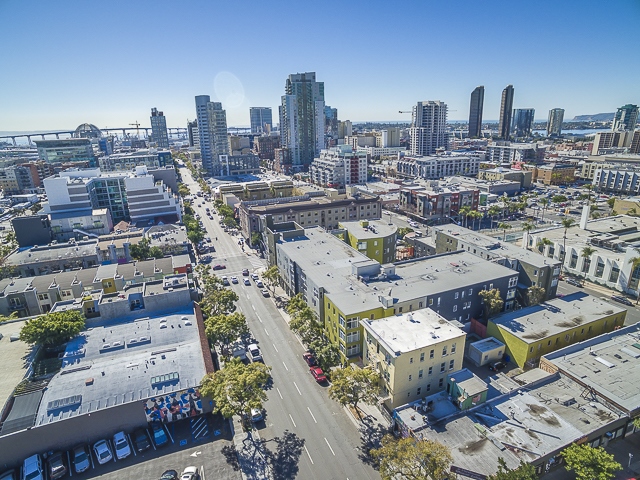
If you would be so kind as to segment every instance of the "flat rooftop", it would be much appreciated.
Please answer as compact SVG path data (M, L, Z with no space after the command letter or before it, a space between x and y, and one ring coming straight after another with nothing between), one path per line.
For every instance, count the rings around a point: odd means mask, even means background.
M593 388L601 396L628 412L632 412L640 409L640 332L637 325L632 325L562 349L544 356L546 360L554 364L562 373L574 378L582 384Z
M459 238L461 241L472 244L489 251L493 255L510 259L514 259L541 268L550 265L560 265L561 261L546 257L534 251L524 249L511 243L502 241L498 238L488 236L474 231L464 227L453 224L433 228L437 231L447 235Z
M44 393L36 418L36 426L91 412L124 403L137 402L143 407L142 401L155 396L197 387L206 373L206 369L202 347L198 325L192 308L183 312L152 318L141 318L131 322L90 328L69 343L64 355L62 370L53 377Z
M15 321L0 324L0 333L2 337L0 340L0 350L2 353L2 369L0 369L0 405L4 405L17 385L21 382L27 372L28 362L27 356L31 353L31 347L22 341L18 340L12 342L10 339L11 335L19 334L21 329L24 325L25 321Z
M339 223L341 227L347 230L358 239L371 239L383 237L387 237L397 232L397 228L394 224L390 224L387 220L366 220L363 222L369 222L367 227L362 226L362 221L342 221Z
M588 325L607 316L627 313L626 309L613 305L594 296L581 292L576 292L561 298L555 298L538 305L504 313L490 320L500 328L510 333L526 343L536 343L545 338L551 337L581 325Z
M455 326L431 309L425 308L410 313L392 316L376 320L362 319L361 324L369 334L376 338L379 343L383 344L388 352L395 353L396 357L404 353L425 348L429 346L457 338L466 336L465 332Z
M485 352L493 350L497 348L503 348L506 346L502 342L492 337L487 337L487 338L471 343L470 346L472 346L476 349L481 352Z
M71 258L96 257L96 252L97 240L90 240L68 244L70 243L53 244L45 246L37 246L17 251L7 257L6 261L8 265L23 265Z

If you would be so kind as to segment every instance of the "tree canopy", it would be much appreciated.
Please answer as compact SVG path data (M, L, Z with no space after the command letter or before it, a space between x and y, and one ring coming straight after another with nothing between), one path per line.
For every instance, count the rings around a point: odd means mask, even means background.
M274 291L280 277L279 270L277 265L273 265L266 270L262 275L265 280L271 285Z
M501 297L499 289L495 288L490 290L482 290L478 293L482 298L484 307L485 319L489 318L494 315L502 311L503 306L504 302Z
M378 461L380 474L383 480L394 480L398 478L410 480L445 480L450 477L449 469L453 461L453 457L447 447L437 442L429 440L419 440L412 437L396 439L391 435L385 435L382 439L380 448L371 450L371 455Z
M608 453L601 447L594 448L587 444L573 444L561 452L566 463L565 468L569 471L573 471L577 480L608 480L614 477L616 471L622 470L622 466L615 460L613 455Z
M221 314L210 317L205 320L205 331L208 338L212 343L226 350L227 347L242 335L250 333L244 314L238 312L226 315Z
M511 470L507 468L506 463L502 457L498 457L498 462L499 466L496 474L489 476L489 480L537 480L538 477L535 471L535 467L532 465L521 461L520 465L515 469Z
M527 289L527 300L528 306L538 305L543 301L546 295L546 291L543 287L537 286L532 286Z
M332 372L332 384L329 389L329 396L343 406L350 405L359 413L357 406L360 402L370 404L377 402L379 388L378 385L379 378L378 373L372 370L347 366L348 367L337 369Z
M20 339L29 344L38 344L46 346L57 346L66 342L80 333L85 327L85 318L78 310L70 310L61 312L49 313L30 320L27 320L20 333Z
M220 412L226 419L236 415L242 415L249 416L252 408L261 409L263 404L268 398L263 388L269 381L271 377L269 367L259 362L244 364L238 359L233 359L226 363L223 369L207 375L202 379L201 394L210 397L214 400L214 413Z
M132 244L130 247L130 251L131 257L137 260L144 260L150 258L163 258L164 254L162 250L157 246L150 247L150 242L147 238L143 238L136 244Z

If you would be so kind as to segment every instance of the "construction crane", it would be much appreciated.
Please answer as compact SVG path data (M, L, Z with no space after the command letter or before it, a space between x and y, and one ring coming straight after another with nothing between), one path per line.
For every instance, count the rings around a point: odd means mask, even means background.
M409 114L414 112L411 111L404 111L400 110L399 113L402 114Z
M137 119L135 123L131 123L128 125L132 126L136 126L137 137L139 140L139 127L141 124L140 125Z

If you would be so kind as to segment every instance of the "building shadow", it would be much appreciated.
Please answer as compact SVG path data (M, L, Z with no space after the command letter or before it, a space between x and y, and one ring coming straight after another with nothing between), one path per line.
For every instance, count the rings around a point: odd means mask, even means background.
M264 449L267 460L270 466L272 475L274 480L283 480L292 479L297 476L299 469L299 460L303 450L305 441L294 433L286 430L281 437L276 437L268 442L275 442L275 450Z
M370 453L371 450L380 447L382 438L391 432L389 428L379 423L372 416L366 416L362 418L360 429L359 430L361 437L361 442L358 456L361 461L366 464L377 468L377 463Z

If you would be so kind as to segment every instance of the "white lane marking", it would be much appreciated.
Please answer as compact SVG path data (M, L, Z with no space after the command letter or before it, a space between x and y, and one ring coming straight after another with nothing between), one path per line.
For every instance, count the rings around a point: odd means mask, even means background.
M256 315L258 319L260 322L261 323L263 323L262 318L261 320L260 316Z
M276 388L276 389L281 399L283 399L283 397L281 393L277 387Z
M279 353L279 352L276 346L274 345L276 344L272 344L277 353Z
M301 394L302 396L302 394L296 383L297 382L293 382L294 385L300 396Z
M255 305L252 305L252 307L254 310L255 312L256 310ZM247 295L247 298L249 298L249 295Z
M297 427L294 420L293 419L290 413L289 416L294 426L294 427L298 428Z
M315 417L309 407L307 407L307 408L315 423L317 424L317 421Z
M306 452L311 463L311 464L315 464L314 463L306 446L305 444L304 448Z
M286 365L284 361L282 362L286 370L289 371L287 366Z
M266 334L268 335L266 336L270 336L270 335L267 330L266 328L264 329Z
M335 456L335 452L333 450L331 446L326 438L326 436L324 439L328 446L334 456Z

